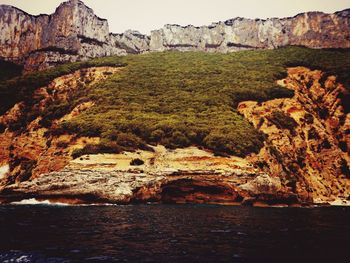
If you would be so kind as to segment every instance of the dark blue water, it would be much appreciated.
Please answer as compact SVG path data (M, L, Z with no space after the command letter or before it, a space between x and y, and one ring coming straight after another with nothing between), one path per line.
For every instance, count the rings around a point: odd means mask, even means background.
M201 206L191 205L185 206L147 205L141 206L70 207L30 206L0 206L0 262L305 262L350 263L350 208L289 208L285 209L218 206Z

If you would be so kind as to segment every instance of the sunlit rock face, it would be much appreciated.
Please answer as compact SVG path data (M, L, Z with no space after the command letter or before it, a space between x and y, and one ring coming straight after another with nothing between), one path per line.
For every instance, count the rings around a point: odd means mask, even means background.
M21 57L35 50L51 47L56 47L65 49L74 52L82 54L90 52L86 48L82 48L83 44L90 42L98 43L101 45L105 43L109 40L109 30L107 21L99 18L94 15L93 11L85 6L82 2L76 1L70 1L62 4L56 9L55 13L50 16L46 15L32 16L18 9L8 6L0 6L0 13L1 35L0 37L1 47L1 57Z
M228 52L250 49L270 49L290 45L301 45L313 48L350 48L350 9L332 14L327 14L320 12L312 12L300 14L290 18L255 19L236 18L222 22L214 23L208 26L195 27L191 25L183 27L178 25L166 25L161 29L152 31L150 36L144 35L137 31L129 30L121 34L114 34L110 33L107 20L97 17L91 8L85 6L83 2L76 0L71 0L61 4L53 14L33 16L12 6L0 5L0 58L25 64L25 71L42 70L66 62L80 61L90 58L117 55L135 54L151 51L177 50L185 51Z
M141 53L149 50L150 37L142 34L140 32L131 30L128 30L121 34L111 34L111 38L112 44L116 46L126 50L126 52L131 53Z
M321 70L312 70L302 67L288 68L288 75L286 79L279 81L279 84L293 90L295 94L293 98L279 99L267 101L261 104L257 102L249 101L240 103L238 109L255 127L266 135L265 145L261 150L259 154L248 157L250 161L254 162L264 170L268 171L270 175L281 178L284 184L290 187L300 198L316 202L330 202L337 199L347 199L350 193L350 160L349 156L350 148L350 116L348 106L348 93L345 87L337 81L335 76L326 76ZM282 125L278 120L283 116L291 121L292 125ZM249 190L253 187L260 184L261 180L246 185L245 189Z
M4 177L5 178L6 175L9 171L9 166L7 163L6 165L0 166L0 179L1 181Z
M133 53L148 49L147 38L143 35L130 32L116 36L109 33L109 28L107 20L99 18L94 14L93 10L85 6L83 2L71 0L60 5L52 15L46 15L32 16L14 7L5 5L0 5L0 57L9 60L24 64L27 71L44 69L59 63L79 61L89 58L116 55L124 55L128 53L127 51L133 50Z
M321 12L312 12L300 14L294 17L281 19L275 18L265 20L255 19L236 18L222 22L214 23L209 26L196 27L192 26L166 25L163 29L152 31L151 36L150 49L160 51L175 49L184 51L189 50L214 51L225 52L247 49L270 49L288 45L301 45L313 48L345 48L350 47L350 10L348 9L343 11L332 14L325 14Z
M71 158L70 156L72 149L69 147L64 150L56 145L61 145L68 146L67 142L74 147L80 147L88 143L95 143L95 138L75 138L68 134L64 134L56 139L52 139L47 135L49 130L40 124L40 118L36 118L23 128L26 130L26 135L11 131L6 127L12 122L21 119L26 113L35 111L35 108L27 108L26 102L20 102L3 115L0 116L0 126L5 127L0 130L0 168L7 167L7 171L1 174L5 175L0 180L0 189L2 184L2 179L8 182L18 182L29 176L33 178L47 172L60 170L65 167ZM61 76L55 79L46 86L38 88L32 96L40 99L37 105L43 109L59 101L69 100L80 88L88 89L92 85L104 80L109 76L119 70L119 68L111 67L95 67L97 68L80 69L73 73ZM56 120L54 125L58 124L77 116L94 105L93 101L84 101L73 109L71 112L62 118Z

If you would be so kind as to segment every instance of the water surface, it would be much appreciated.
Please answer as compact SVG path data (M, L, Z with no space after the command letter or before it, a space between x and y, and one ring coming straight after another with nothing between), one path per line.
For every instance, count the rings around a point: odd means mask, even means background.
M139 205L137 206L91 206L87 207L31 206L0 206L0 262L173 262L309 262L346 263L350 262L350 207L308 208L258 208L235 206L188 205L184 206L150 205Z

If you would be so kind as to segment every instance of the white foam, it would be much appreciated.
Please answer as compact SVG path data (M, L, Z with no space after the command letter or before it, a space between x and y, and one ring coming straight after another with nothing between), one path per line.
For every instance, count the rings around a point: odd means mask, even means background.
M20 201L9 203L12 205L39 205L58 206L129 206L127 205L120 205L109 203L100 203L82 204L71 204L59 202L56 202L52 200L44 200L40 201L34 198L30 198L32 199L24 199Z
M6 165L0 166L0 180L4 178L5 178L6 173L10 172L9 171L9 166L8 164Z
M13 202L10 204L15 205L47 205L64 206L68 206L69 204L57 202L55 202L48 200L38 201L37 199L33 198L29 199L24 199L20 201L16 202Z
M330 205L335 206L350 206L350 200L349 200L338 199L330 203Z

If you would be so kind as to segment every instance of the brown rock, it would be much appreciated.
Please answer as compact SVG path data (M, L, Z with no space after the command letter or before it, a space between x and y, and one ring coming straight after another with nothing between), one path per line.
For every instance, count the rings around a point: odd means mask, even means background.
M251 102L244 102L239 105L238 110L261 131L268 136L265 146L258 155L253 155L247 159L259 163L263 162L267 164L266 170L271 176L280 177L283 185L296 192L301 200L317 202L326 202L338 199L346 199L350 192L350 181L345 172L350 163L350 159L348 153L341 150L339 142L349 142L350 138L346 132L349 128L350 122L350 115L344 112L339 96L345 89L341 84L336 82L335 76L328 77L324 87L319 83L322 76L322 71L314 71L301 67L288 69L288 76L282 83L295 91L295 96L290 99L278 99L266 102L261 105ZM292 117L297 124L293 131L279 128L271 121L270 114L275 111L282 111L287 116ZM263 125L257 126L262 117L264 120ZM342 125L339 120L345 120Z

